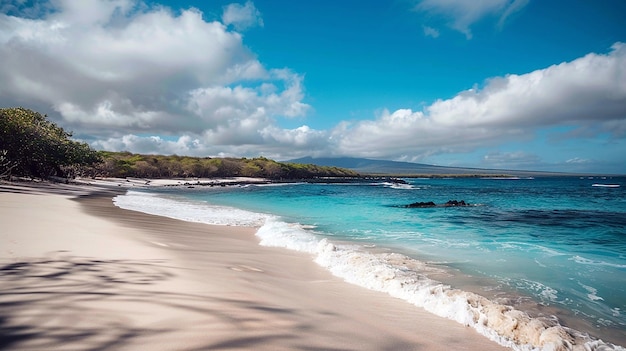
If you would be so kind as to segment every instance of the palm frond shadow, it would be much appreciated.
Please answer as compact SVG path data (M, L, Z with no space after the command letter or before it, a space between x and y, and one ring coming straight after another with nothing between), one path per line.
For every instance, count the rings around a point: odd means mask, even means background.
M138 287L151 285L171 278L172 274L162 267L158 261L111 260L66 256L8 263L0 267L0 309L2 313L0 320L0 349L8 349L27 340L32 347L44 349L58 347L73 341L84 341L89 349L108 348L139 335L168 332L163 329L148 330L134 327L124 318L105 309L89 306L89 301L98 301L109 300L114 303L125 301L143 301L165 293L154 291L147 291ZM169 296L174 300L192 297L178 296Z
M88 350L152 349L155 344L172 345L170 349L203 350L250 349L331 350L362 350L364 340L352 345L353 335L344 335L346 331L332 329L332 325L344 317L325 307L318 307L312 310L278 305L254 298L254 293L247 298L208 293L202 295L177 292L176 286L178 282L175 268L160 260L107 260L66 255L62 251L50 257L0 264L0 350L65 350L69 349ZM377 350L415 350L416 345L392 337L377 345ZM147 313L139 324L132 313Z
M172 323L137 324L127 313L120 313L120 306L145 305L144 310L166 309L184 317L188 316L205 321L200 330L200 335L210 336L207 344L189 349L226 349L234 347L251 347L278 341L292 340L294 331L313 330L313 326L293 316L302 315L302 311L262 303L250 300L179 293L170 289L163 289L160 284L176 277L162 260L105 260L85 257L61 256L57 253L53 257L8 263L0 266L0 350L11 349L64 349L69 345L78 345L79 349L100 350L127 348L155 337L163 339L186 328L199 328L194 322ZM264 320L273 318L292 322L290 328L262 328Z

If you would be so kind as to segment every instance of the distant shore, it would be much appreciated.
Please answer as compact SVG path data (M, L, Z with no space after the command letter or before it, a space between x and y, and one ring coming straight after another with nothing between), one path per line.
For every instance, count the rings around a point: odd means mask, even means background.
M114 206L111 198L131 187L165 185L162 181L125 179L106 179L86 185L42 183L0 183L0 214L3 225L0 239L0 302L4 306L0 329L0 348L16 350L36 349L77 350L106 349L124 350L249 349L276 350L315 349L370 350L502 350L506 349L458 323L435 316L400 300L345 283L313 263L307 255L282 249L259 246L253 228L214 226L180 221L121 209Z

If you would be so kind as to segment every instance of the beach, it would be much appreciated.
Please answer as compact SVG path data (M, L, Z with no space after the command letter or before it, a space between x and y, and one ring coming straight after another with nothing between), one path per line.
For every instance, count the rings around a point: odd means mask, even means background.
M2 225L0 237L0 304L2 311L0 322L0 349L23 350L139 350L215 350L226 349L299 350L500 350L507 349L481 336L473 329L429 313L402 300L346 283L314 263L307 254L284 249L259 246L254 228L210 225L188 222L121 209L113 205L112 197L123 192L123 188L32 183L0 184L0 214Z

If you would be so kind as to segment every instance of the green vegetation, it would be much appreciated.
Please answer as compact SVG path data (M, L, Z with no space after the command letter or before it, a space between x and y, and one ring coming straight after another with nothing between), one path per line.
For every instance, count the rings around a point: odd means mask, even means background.
M265 178L273 180L309 179L325 177L359 177L358 173L350 170L334 167L288 163L281 163L262 157L249 159L243 158L204 158L180 156L142 155L125 152L98 152L90 148L87 144L71 140L72 135L48 120L46 116L25 108L0 108L0 178L15 176L23 176L36 177L44 179L52 176L71 177L79 175L109 177L176 178L195 177L199 178L243 176Z
M59 127L54 123L47 120L45 116L31 110L23 108L0 109L0 177L9 177L13 175L47 178L51 176L73 176L81 172L82 168L100 162L99 154L90 148L87 144L71 140L72 134Z
M144 155L134 154L127 152L101 152L103 162L92 167L90 173L95 176L120 177L161 178L193 178L230 177L236 176L265 178L275 180L310 179L324 177L357 177L360 175L353 171L336 167L329 167L307 164L282 163L262 157L254 158L203 158L182 156Z

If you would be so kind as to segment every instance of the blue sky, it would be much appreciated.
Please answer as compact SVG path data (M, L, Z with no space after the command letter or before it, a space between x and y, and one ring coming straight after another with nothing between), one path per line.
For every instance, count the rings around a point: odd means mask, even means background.
M0 81L0 106L25 106L49 115L52 119L98 149L201 156L267 157L282 160L306 156L353 156L453 166L626 174L626 2L619 0L588 1L488 0L293 1L263 0L242 2L222 1L49 0L18 0L0 3Z

